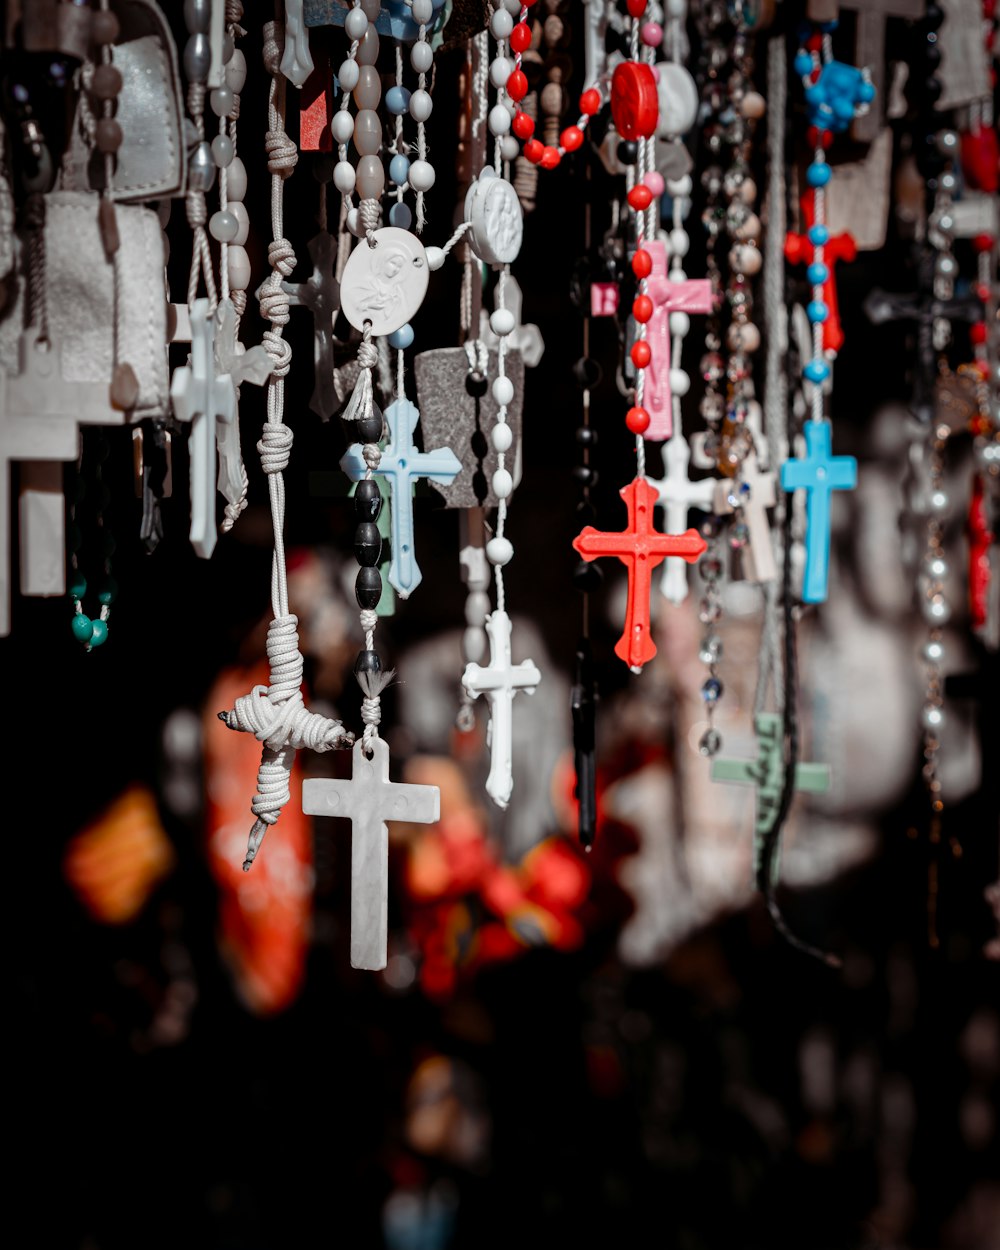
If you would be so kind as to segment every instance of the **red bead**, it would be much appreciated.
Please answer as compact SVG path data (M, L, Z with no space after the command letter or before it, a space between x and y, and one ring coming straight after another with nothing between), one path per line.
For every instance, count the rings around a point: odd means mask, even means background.
M599 91L595 88L591 88L584 92L580 98L579 105L581 113L591 116L597 113L601 107L601 96Z
M982 253L991 251L995 245L995 240L993 236L987 233L982 233L975 236L973 240L973 246L976 251Z
M541 166L546 169L553 169L560 163L561 155L557 147L546 145L544 147L540 162Z
M530 47L531 39L531 31L526 23L518 23L513 29L509 38L510 49L515 53L523 54Z
M659 101L656 81L650 64L627 61L619 64L614 71L611 92L611 108L616 130L621 137L628 141L651 137L656 129L659 112Z
M631 208L637 212L641 212L648 208L652 201L652 193L648 186L642 183L638 183L629 191L627 199Z
M652 259L650 255L647 251L640 249L634 255L631 262L634 275L640 280L648 277L652 269Z
M648 429L650 422L650 417L648 412L644 408L637 406L633 406L628 412L625 419L627 427L633 434L642 434Z
M809 146L814 149L818 146L825 150L831 147L833 140L833 132L829 130L821 130L814 126L810 126L807 132L807 141Z
M536 0L521 0L523 7L530 8L536 3Z
M647 0L627 0L627 8L630 16L636 19L641 18L645 11L647 6Z
M523 154L528 161L532 163L537 164L541 161L544 150L544 145L538 140L533 138L526 143L523 150Z
M518 102L522 100L527 93L528 87L528 82L526 76L523 71L517 69L512 72L507 81L506 86L506 90L509 96L514 100Z
M645 323L649 321L653 312L653 303L651 297L644 295L640 295L634 300L633 307L633 315L636 321L641 323Z
M651 357L651 351L649 343L645 340L637 340L633 345L631 349L631 356L632 362L637 369L644 369L649 365Z
M530 139L534 132L535 126L535 120L523 111L519 111L515 116L512 122L512 129L515 136L523 141Z
M563 130L560 136L560 144L565 151L569 152L576 151L582 145L584 137L583 131L577 126L570 126Z
M978 322L971 325L969 333L971 342L975 345L981 345L987 342L988 329L986 322Z
M808 51L812 53L817 53L821 51L822 47L822 36L819 34L813 34L806 42L805 46Z

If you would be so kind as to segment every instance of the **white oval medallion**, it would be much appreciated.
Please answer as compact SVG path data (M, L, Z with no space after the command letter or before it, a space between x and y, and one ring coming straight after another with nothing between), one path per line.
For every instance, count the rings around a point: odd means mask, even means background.
M684 66L670 61L657 63L658 78L659 118L657 130L658 137L664 139L687 134L693 126L697 116L699 104L698 88L692 76Z
M428 287L429 269L424 248L415 235L401 228L385 227L374 232L376 246L371 247L363 238L352 252L344 269L341 284L342 309L350 324L361 332L370 321L372 335L379 336L390 334L410 321L422 304Z
M510 264L519 256L523 231L523 213L516 191L510 183L497 176L492 168L486 167L470 187L465 200L465 216L471 227L468 236L473 250L481 260L494 265Z

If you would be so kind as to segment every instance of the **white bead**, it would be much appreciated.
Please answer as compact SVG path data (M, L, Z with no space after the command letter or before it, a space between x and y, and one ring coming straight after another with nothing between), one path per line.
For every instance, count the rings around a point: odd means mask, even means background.
M490 110L488 121L490 132L495 136L502 136L510 132L511 120L509 111L502 105L498 104Z
M513 489L513 484L512 477L509 471L504 468L495 470L492 479L492 488L494 493L498 499L505 499L509 497Z
M426 73L431 69L433 62L433 51L429 43L425 41L418 41L413 44L410 55L411 66L416 73Z
M492 395L495 402L500 406L504 406L510 404L514 396L514 388L512 380L508 376L504 375L496 378L492 384Z
M508 134L503 137L500 142L501 153L502 159L509 162L515 160L520 154L520 144L515 136Z
M355 60L348 58L343 61L339 68L337 77L342 90L346 92L353 91L359 81L360 71L358 64Z
M236 236L233 242L238 245L242 246L246 244L249 233L249 216L245 205L240 202L230 202L227 209L237 219L238 229Z
M238 223L233 213L221 210L211 215L208 225L210 236L217 241L230 243L235 242L238 231Z
M684 174L678 179L666 179L666 191L673 197L685 197L690 196L693 188L693 183L690 175Z
M506 537L497 536L489 540L486 545L486 555L492 564L502 566L507 564L513 556L513 546Z
M486 654L486 635L482 628L477 626L470 626L464 631L463 640L463 654L467 661L474 663L480 661Z
M666 0L665 9L665 15L669 18L675 18L682 19L686 16L687 10L687 0Z
M360 218L357 207L353 207L348 212L346 221L348 229L353 235L360 238L364 238L366 233Z
M413 21L419 25L424 25L429 24L433 16L433 9L432 0L412 0L412 7L411 9Z
M430 246L425 249L425 257L430 271L435 271L441 268L445 261L446 255L441 247Z
M338 145L349 143L353 137L354 121L349 109L339 109L334 115L330 123L331 133L334 140Z
M345 32L351 41L360 41L366 34L369 23L368 18L360 8L352 9L346 15L344 26Z
M682 229L676 228L670 231L669 238L669 246L672 254L682 257L686 256L689 250L690 242L688 234Z
M410 187L417 192L427 192L433 187L435 180L435 172L432 165L427 161L418 159L411 163L408 178Z
M505 85L513 71L513 63L505 57L496 57L489 66L489 76L491 84L498 89Z
M680 397L688 393L690 386L690 377L684 370L678 369L671 369L669 372L669 382L671 393Z
M245 165L237 155L227 169L227 199L231 205L233 201L241 201L245 198L247 189L247 175Z
M513 30L513 17L504 9L497 9L492 16L490 24L492 35L498 40L506 40Z
M468 596L465 603L465 618L468 625L482 625L491 608L490 596L484 591L480 590L471 592Z
M499 337L503 337L512 333L515 327L515 318L512 311L504 308L494 310L490 317L490 326L493 333Z
M347 195L353 192L356 181L356 172L353 165L346 161L338 161L334 168L333 181L336 188L342 194Z
M502 5L512 16L516 18L520 16L522 0L502 0ZM501 3L495 3L496 9L501 7Z
M246 290L250 284L251 278L251 267L249 257L243 246L231 245L227 250L229 281L232 290Z
M668 274L668 280L679 283L687 281L687 276L683 269L678 267L676 268L671 268Z
M513 440L513 432L510 426L504 422L499 422L491 429L491 442L494 449L499 453L505 453L511 447Z
M671 334L676 336L683 337L688 334L690 327L690 319L687 313L681 311L671 312L669 319L669 326Z
M416 122L426 122L432 113L433 103L430 94L426 90L418 89L411 94L409 105L409 114Z
M243 89L247 76L247 66L245 57L242 51L235 49L225 69L225 83L235 94L239 94Z

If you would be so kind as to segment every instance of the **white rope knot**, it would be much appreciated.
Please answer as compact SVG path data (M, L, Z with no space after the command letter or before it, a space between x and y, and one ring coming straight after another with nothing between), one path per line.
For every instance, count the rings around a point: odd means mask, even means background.
M264 40L262 52L263 66L272 77L277 77L280 71L280 63L284 49L284 29L282 24L276 21L271 21L264 24L263 31Z
M272 326L283 327L288 324L290 317L290 308L287 294L281 289L280 280L273 281L270 277L258 290L257 297L262 318L270 322Z
M374 472L379 469L382 452L378 444L369 443L362 446L362 453L366 466L370 471Z
M206 195L200 191L188 191L185 196L185 207L188 224L193 228L203 226L207 220Z
M230 290L230 299L238 317L242 317L245 312L247 304L247 294L245 290L238 290L234 291Z
M227 503L224 512L224 516L221 527L223 533L229 533L239 517L248 506L248 478L245 467L241 462L241 478L242 484L240 497L237 501Z
M361 199L358 210L358 217L364 228L369 246L376 245L372 235L380 227L381 215L379 201L372 198Z
M294 433L287 425L268 422L262 428L261 440L257 443L257 451L260 456L263 471L267 475L283 472L289 462ZM267 644L270 649L270 636Z
M272 268L278 271L282 278L289 278L295 268L296 258L294 249L288 240L282 237L272 240L268 248L268 262Z
M207 89L205 83L189 82L187 89L187 103L188 111L196 121L204 112L204 102Z
M378 622L378 614L376 610L372 609L362 609L359 615L360 622L362 630L366 633L376 627Z
M357 359L359 366L363 369L373 369L378 363L378 351L376 346L368 340L363 340L359 346Z
M284 177L291 173L298 161L298 151L296 145L283 130L268 130L265 136L265 149L268 159L268 169L271 174L278 174Z
M241 0L226 0L225 7L225 21L227 26L237 25L241 20L244 13L244 7Z

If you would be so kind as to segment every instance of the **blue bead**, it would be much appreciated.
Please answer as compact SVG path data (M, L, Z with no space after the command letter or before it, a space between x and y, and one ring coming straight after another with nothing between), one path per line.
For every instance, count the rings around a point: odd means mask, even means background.
M863 79L858 91L858 98L861 103L870 103L874 100L876 93L876 87L870 82Z
M839 27L839 19L833 19L826 22L820 23L820 29L822 33L831 33Z
M831 174L830 166L824 162L814 162L808 167L806 176L808 184L813 187L823 187L827 185L830 180Z
M406 88L396 85L387 90L385 98L386 106L392 115L401 116L408 112L411 92Z
M396 202L391 207L389 211L389 219L390 225L403 229L410 229L412 222L412 212L408 205L402 202Z
M832 107L836 116L839 120L849 122L853 119L855 110L855 104L851 98L839 97L832 102Z
M829 276L829 270L825 264L818 262L814 262L807 267L806 273L808 282L814 286L825 284Z
M821 79L805 89L804 96L806 104L811 109L815 109L826 102L827 96L825 88Z
M390 179L398 186L404 186L407 180L410 166L410 160L404 155L398 154L393 156L390 162L389 169Z
M408 322L401 327L388 335L388 342L391 347L396 349L403 350L408 348L413 344L414 338L414 332L412 327Z
M106 622L100 619L92 620L92 635L90 644L93 648L102 645L106 642L108 635L108 627Z
M811 73L813 66L812 56L807 52L801 50L796 56L794 62L794 68L795 72L799 77L803 77Z
M808 362L804 369L804 376L811 382L818 384L823 382L829 377L830 371L829 365L823 360L819 358L814 358Z
M824 224L815 224L808 230L808 239L815 247L824 246L829 240L829 230Z
M807 314L808 318L811 323L824 323L828 316L828 308L825 302L821 300L812 300L807 307Z
M701 688L701 694L704 701L709 704L713 704L718 701L722 693L722 683L716 678L710 676L703 684Z

